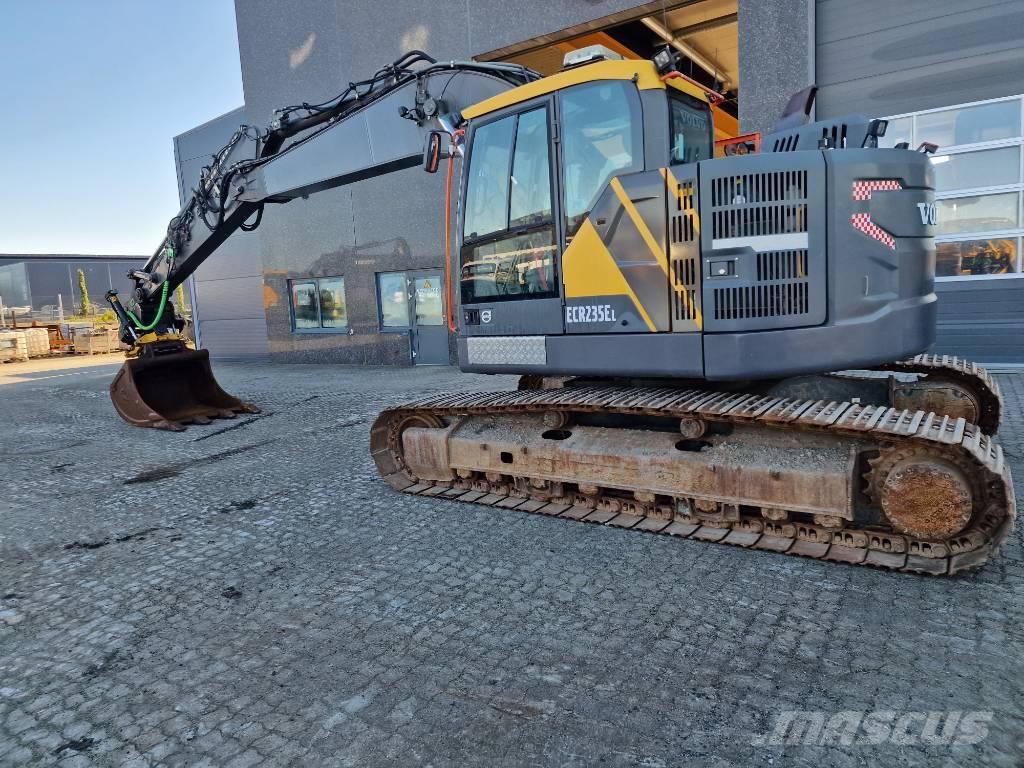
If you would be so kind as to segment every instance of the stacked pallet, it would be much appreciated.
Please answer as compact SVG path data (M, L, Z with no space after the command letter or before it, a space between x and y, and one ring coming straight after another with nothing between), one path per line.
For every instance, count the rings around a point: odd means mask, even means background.
M81 328L77 327L73 329L74 354L99 354L112 352L118 349L117 331L112 329Z
M49 335L46 328L29 328L24 331L26 341L27 353L29 358L49 356L50 352Z
M27 339L24 331L0 330L0 361L23 361L29 359Z

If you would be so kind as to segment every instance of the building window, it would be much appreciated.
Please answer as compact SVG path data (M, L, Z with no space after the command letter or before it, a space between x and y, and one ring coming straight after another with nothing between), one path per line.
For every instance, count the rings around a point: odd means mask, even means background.
M335 278L325 278L318 281L319 291L321 326L325 328L342 328L347 327L347 316L344 287L344 278L337 277Z
M408 329L410 326L409 299L406 274L402 271L392 273L381 273L377 274L380 317L381 329Z
M347 315L343 277L329 277L325 278L289 281L294 331L335 331L339 329L347 329Z
M933 157L938 215L936 242L936 274L939 279L978 278L997 276L1021 276L1024 231L1024 96L1006 98L894 116L881 146L891 146L905 140L913 148L924 142L936 143L940 147Z

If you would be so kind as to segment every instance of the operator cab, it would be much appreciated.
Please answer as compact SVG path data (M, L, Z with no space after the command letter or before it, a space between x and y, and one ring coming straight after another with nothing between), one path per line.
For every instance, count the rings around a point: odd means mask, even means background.
M565 293L562 257L614 179L648 170L698 162L713 157L714 143L710 99L704 88L674 72L661 73L653 61L625 60L599 45L568 54L563 72L500 94L465 110L468 153L463 174L462 207L458 229L461 329L464 335L566 334L563 312ZM613 332L650 330L616 323Z

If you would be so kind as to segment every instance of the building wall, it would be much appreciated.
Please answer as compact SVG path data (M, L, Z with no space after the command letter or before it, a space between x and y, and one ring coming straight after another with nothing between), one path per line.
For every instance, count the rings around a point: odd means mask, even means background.
M1024 5L1018 0L1003 2L977 0L937 3L932 0L908 0L896 4L886 0L816 0L816 63L819 118L859 112L871 116L888 116L1024 93ZM1024 281L1015 278L981 279L938 281L939 323L935 352L957 354L990 363L1024 362Z
M204 344L218 355L270 354L275 360L397 364L410 363L409 338L403 334L380 333L375 282L377 272L441 266L443 242L442 174L433 177L412 169L269 209L257 233L235 235L196 275ZM791 94L815 80L820 86L818 117L854 112L889 115L1024 92L1024 11L1019 2L935 2L912 0L896 5L878 0L851 3L840 0L739 0L740 110L742 130L769 130ZM281 104L330 99L354 79L416 47L442 58L460 58L516 48L518 43L640 7L630 0L555 0L520 2L512 19L506 3L482 0L451 8L429 0L403 2L401 14L381 13L381 4L367 0L329 0L298 5L270 0L235 2L247 121L263 126ZM940 325L936 351L964 354L988 362L1024 361L1014 303L1024 298L1024 284L1014 279L940 282ZM349 322L345 333L293 333L287 285L289 279L344 276ZM209 154L226 139L244 113L238 111L178 138L182 178L197 172ZM1008 331L996 342L983 326L986 316Z
M380 332L375 281L379 271L442 267L444 235L444 167L435 177L414 168L291 202L283 209L268 210L257 234L266 284L266 318L271 356L277 360L388 364L410 364L410 340L406 334ZM389 12L377 0L335 0L297 5L273 0L236 1L240 57L247 113L253 123L266 124L275 108L300 101L317 102L336 96L350 81L363 78L412 49L421 49L440 59L467 58L639 6L635 0L529 0L511 5L500 0L475 0L471 3L443 5L433 0L403 1L400 12ZM288 279L318 276L345 277L349 333L292 333L288 294Z
M890 0L816 0L816 64L819 116L827 117L856 112L874 116L897 114L1005 96L1024 92L1024 7L1019 0L959 0L939 3L934 0L905 0L897 3Z
M258 238L253 234L239 231L232 235L193 275L192 284L200 344L209 349L213 357L223 359L266 358L269 350L263 304L263 275ZM183 204L191 189L198 181L202 167L208 163L212 154L229 140L235 129L247 120L244 108L239 108L176 137L174 141L180 200Z
M146 257L88 255L38 254L28 255L0 254L0 300L6 308L31 306L37 320L48 320L57 317L57 306L62 304L65 317L70 317L81 309L82 301L77 270L83 271L91 305L101 313L108 308L103 295L110 289L115 289L124 297L129 296L134 285L127 275L128 271L143 267Z
M958 355L986 365L1024 363L1024 290L1019 277L983 280L955 280L938 282L939 312L936 343L931 351L938 353Z

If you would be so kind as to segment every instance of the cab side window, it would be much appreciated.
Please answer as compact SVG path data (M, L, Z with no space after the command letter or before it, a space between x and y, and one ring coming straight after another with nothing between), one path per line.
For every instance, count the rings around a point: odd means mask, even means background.
M712 122L708 106L682 94L673 94L670 98L670 125L672 141L671 150L671 160L672 164L690 163L712 158L713 153Z
M464 246L461 253L460 282L463 303L531 298L545 298L558 295L554 276L554 255L556 250L552 209L549 120L547 107L542 106L480 126L474 131L469 161L464 228Z
M598 81L568 89L560 94L560 111L562 128L563 170L565 202L566 236L570 237L577 231L599 195L613 176L640 170L643 166L643 144L640 100L635 84L628 81Z
M507 229L510 176L510 163L516 116L511 116L483 126L476 130L470 160L468 190L465 219L465 235L467 239L481 237L499 231Z
M551 220L552 216L549 153L549 139L547 113L545 109L536 109L519 116L512 169L510 201L509 228L516 229L530 226Z

